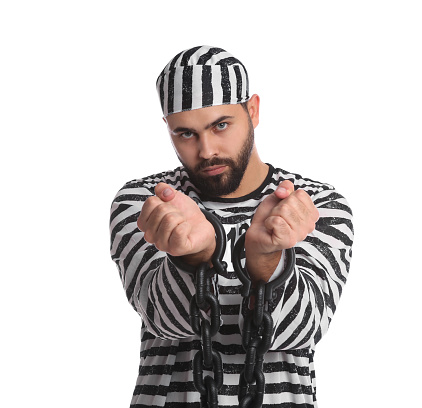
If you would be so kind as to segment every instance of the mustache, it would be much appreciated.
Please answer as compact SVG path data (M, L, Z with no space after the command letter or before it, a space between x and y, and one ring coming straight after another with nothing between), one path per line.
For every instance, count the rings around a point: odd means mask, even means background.
M200 163L196 166L195 167L195 172L198 172L205 169L205 168L218 165L225 165L229 166L233 168L235 165L235 161L229 158L220 158L216 157L214 158L205 160Z

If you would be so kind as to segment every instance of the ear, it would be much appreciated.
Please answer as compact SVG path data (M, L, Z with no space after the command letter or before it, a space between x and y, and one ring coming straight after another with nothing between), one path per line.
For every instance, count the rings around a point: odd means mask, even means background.
M258 95L254 94L247 103L248 109L249 114L254 128L256 128L259 123L259 111L260 99Z

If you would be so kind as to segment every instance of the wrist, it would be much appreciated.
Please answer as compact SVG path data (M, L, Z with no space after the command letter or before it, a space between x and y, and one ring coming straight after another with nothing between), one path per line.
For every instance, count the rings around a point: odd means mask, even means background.
M180 257L182 261L188 264L196 267L197 266L204 262L211 264L211 260L213 253L214 255L216 245L215 241L214 241L212 246L209 247L197 253L192 254L188 254Z
M282 250L269 253L254 254L246 250L246 267L252 282L256 282L262 280L267 283L279 264L282 254Z

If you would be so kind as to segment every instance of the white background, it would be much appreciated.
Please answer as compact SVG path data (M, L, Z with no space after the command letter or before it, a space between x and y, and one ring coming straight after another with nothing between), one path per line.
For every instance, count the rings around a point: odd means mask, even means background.
M126 181L173 168L179 164L169 142L155 89L155 80L166 63L181 50L203 44L225 48L244 63L249 71L251 92L261 96L261 121L255 135L262 160L310 178L332 184L347 198L354 211L356 236L349 280L330 330L317 347L316 361L319 407L325 408L422 406L420 394L421 368L421 326L420 151L422 100L422 12L419 1L215 1L9 1L0 2L1 243L1 340L0 357L1 382L0 403L1 407L128 407L138 371L140 318L127 303L116 268L109 256L108 217L112 198Z

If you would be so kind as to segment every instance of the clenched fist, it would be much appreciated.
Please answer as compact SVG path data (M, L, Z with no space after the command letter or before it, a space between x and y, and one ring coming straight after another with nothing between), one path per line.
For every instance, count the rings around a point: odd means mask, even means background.
M267 281L275 269L280 259L282 250L294 247L299 242L305 239L308 234L312 232L319 217L318 211L309 195L303 190L294 190L294 184L285 179L278 187L275 192L263 200L256 211L245 237L245 244L247 268L253 280L263 279Z
M197 265L202 262L209 262L215 249L215 232L213 227L205 217L197 205L191 198L180 192L175 190L170 186L164 183L159 183L155 189L155 196L149 197L145 202L137 222L139 229L144 232L144 237L146 241L156 246L156 248L169 254L175 256L182 256L185 262L193 265Z

